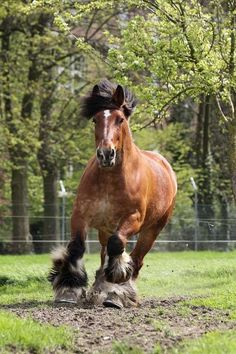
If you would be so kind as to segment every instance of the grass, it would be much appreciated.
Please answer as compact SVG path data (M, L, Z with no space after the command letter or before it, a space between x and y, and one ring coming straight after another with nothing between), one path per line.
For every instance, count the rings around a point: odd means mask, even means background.
M197 298L182 303L187 304L229 310L231 319L236 319L236 251L229 253L207 252L196 253L192 252L155 254L148 255L141 278L138 283L139 290L142 295L165 297L166 296L193 296Z
M5 312L0 312L0 348L4 349L6 353L8 348L14 349L15 352L21 351L25 351L25 350L34 352L41 353L45 352L45 347L48 350L64 349L68 349L72 348L73 339L72 335L72 331L65 327L61 327L55 328L49 325L42 325L32 320L28 319L26 320L20 319L13 315Z
M226 285L230 285L231 290L236 289L236 252L229 253L207 252L193 253L195 252L174 252L172 253L151 253L146 257L143 269L138 284L140 293L144 296L158 296L163 297L168 296L174 296L213 295L219 292L225 292Z
M183 344L180 348L173 350L173 354L204 354L202 353L209 354L236 354L236 330L229 330L231 331L223 332L216 331L214 332L208 333L197 340L192 340L187 342Z
M140 297L158 297L162 298L179 296L188 297L193 297L193 299L184 299L179 310L184 315L187 311L189 305L205 306L227 310L231 319L236 319L236 251L227 253L211 252L150 253L146 256L144 265L137 283ZM48 255L30 255L26 256L0 256L0 305L15 304L34 300L43 306L47 305L47 301L51 301L53 296L50 284L45 279L50 267L50 259ZM225 353L218 351L221 341L223 350L228 353L236 353L234 337L236 332L230 331L223 333L210 333L189 344L185 343L181 350L176 349L176 353ZM85 255L85 262L90 278L90 283L92 283L95 272L99 265L99 255ZM133 347L129 351L125 345L116 344L116 353L140 353L139 349ZM30 322L32 330L48 331L47 327ZM28 321L23 322L19 318L16 322L18 326L16 330L20 332L21 326L25 326ZM20 348L22 345L20 340L15 344L9 336L9 341ZM0 349L7 345L4 341L0 340ZM0 313L3 323L5 314ZM46 338L41 342L45 341L45 348L48 344ZM52 336L57 343L57 335ZM156 353L160 351L158 346Z
M143 352L140 348L133 346L130 345L125 343L115 342L113 346L112 354L128 354L126 353L133 354L143 354Z
M45 302L53 299L53 295L51 287L47 279L47 275L49 271L51 264L49 255L29 255L25 256L0 256L0 304L8 304L25 302L30 301L36 301ZM99 256L94 256L85 257L85 262L88 263L88 272L91 279L93 273L94 275L97 265L98 267Z

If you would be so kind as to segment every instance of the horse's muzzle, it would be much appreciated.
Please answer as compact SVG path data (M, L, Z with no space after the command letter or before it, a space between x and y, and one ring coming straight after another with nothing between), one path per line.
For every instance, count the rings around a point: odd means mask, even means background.
M116 159L116 150L113 148L102 148L98 147L96 153L97 158L99 163L101 167L111 167L115 165Z

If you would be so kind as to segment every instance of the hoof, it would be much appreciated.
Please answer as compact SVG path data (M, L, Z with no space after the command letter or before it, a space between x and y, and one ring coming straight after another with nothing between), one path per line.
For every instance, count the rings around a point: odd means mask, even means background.
M56 292L54 302L57 303L65 303L76 304L80 302L85 298L84 289L81 288L77 289L71 289L69 288L67 289L63 288L65 289L60 289L60 290Z
M77 304L77 301L72 299L65 299L61 298L63 299L58 299L57 301L56 298L54 302L57 304L62 303L74 304Z
M105 307L109 307L118 309L122 309L124 306L121 299L115 294L108 294L108 295L107 299L103 302L103 304Z

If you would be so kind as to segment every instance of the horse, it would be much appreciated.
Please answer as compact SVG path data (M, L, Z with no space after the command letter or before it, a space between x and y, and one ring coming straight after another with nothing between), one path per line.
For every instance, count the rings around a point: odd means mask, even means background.
M60 248L55 250L52 255L53 265L49 275L55 294L55 301L64 302L82 303L85 299L96 304L117 308L137 306L138 300L135 282L142 266L144 257L151 249L157 237L170 218L174 206L177 189L176 177L170 165L164 157L158 153L140 150L133 141L129 125L129 119L136 106L137 102L133 94L125 87L104 80L93 87L92 91L83 99L81 112L82 116L92 120L95 125L95 136L96 152L89 162L81 178L73 208L71 220L71 238L66 248ZM98 236L101 246L101 265L96 274L95 281L90 291L86 292L88 278L83 262L86 237L89 227L98 230ZM125 250L129 238L138 234L136 245L129 255Z

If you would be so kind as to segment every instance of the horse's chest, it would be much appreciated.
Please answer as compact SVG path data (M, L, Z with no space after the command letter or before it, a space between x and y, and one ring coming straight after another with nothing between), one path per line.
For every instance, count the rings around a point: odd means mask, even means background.
M112 214L113 210L113 206L109 199L100 199L95 205L96 209L94 210L96 215L99 217L100 216L104 216L105 218Z
M98 201L94 202L91 209L91 213L90 222L92 227L96 227L98 228L105 227L103 228L113 229L115 224L117 223L117 211L112 201L107 198L103 198Z

